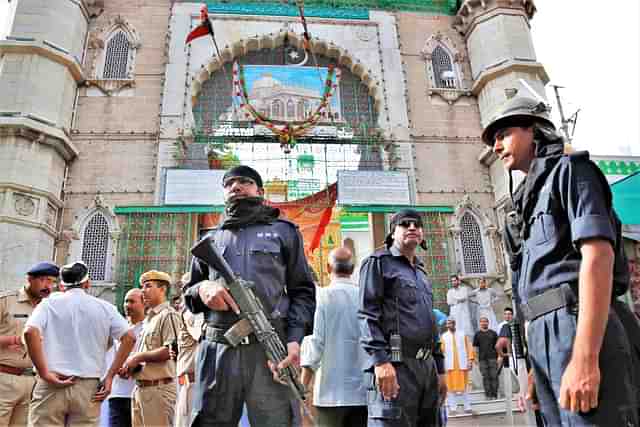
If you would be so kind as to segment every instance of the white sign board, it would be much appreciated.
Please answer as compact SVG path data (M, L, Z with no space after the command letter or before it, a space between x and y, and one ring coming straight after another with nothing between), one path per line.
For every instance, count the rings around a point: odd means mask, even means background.
M166 175L164 204L169 205L224 205L224 197L222 187L222 180L225 170L198 170L176 169L168 169Z
M338 204L345 205L411 205L408 174L402 172L380 171L338 171Z

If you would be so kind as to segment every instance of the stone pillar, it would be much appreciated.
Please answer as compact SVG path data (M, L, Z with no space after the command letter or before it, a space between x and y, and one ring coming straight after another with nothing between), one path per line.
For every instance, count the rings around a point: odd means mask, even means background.
M12 7L13 19L9 36L0 42L0 114L0 289L16 288L22 284L25 272L36 262L53 259L54 246L57 236L58 220L63 204L63 187L67 166L78 154L70 139L70 135L78 86L85 80L81 65L85 47L89 16L85 1L57 0L22 0Z
M528 94L518 79L524 79L538 94L545 97L544 86L549 80L543 65L537 61L530 32L530 21L536 10L534 0L465 0L457 13L455 26L464 35L471 65L473 82L472 91L478 98L483 128L493 111L507 99L507 93L516 88L520 94Z

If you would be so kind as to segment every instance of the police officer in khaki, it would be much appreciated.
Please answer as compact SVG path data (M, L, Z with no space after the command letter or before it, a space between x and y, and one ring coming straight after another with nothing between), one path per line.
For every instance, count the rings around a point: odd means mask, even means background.
M170 349L173 345L177 345L177 333L181 320L179 315L170 305L167 299L171 278L167 273L152 270L143 274L140 278L140 282L147 314L140 339L140 343L136 350L125 363L121 371L122 376L133 376L136 381L132 404L132 419L134 427L151 426L173 426L176 395L176 386L175 382L176 372L175 362L170 358Z
M178 339L177 372L179 387L176 409L176 427L186 427L190 426L190 421L191 403L195 376L194 372L195 364L195 356L198 344L202 331L204 320L203 313L193 314L183 305L180 312L182 319L180 323ZM181 279L182 285L190 282L190 273L186 273Z
M58 278L59 270L57 266L48 262L43 262L33 266L27 273L27 283L20 289L0 293L0 426L26 426L31 395L35 382L33 364L27 353L22 337L25 323L37 304L44 298L48 297Z

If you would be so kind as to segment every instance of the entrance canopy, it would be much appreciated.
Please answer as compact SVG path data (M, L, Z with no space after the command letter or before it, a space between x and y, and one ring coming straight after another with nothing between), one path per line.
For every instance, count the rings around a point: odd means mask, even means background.
M624 225L640 225L640 211L638 208L640 205L640 172L637 172L611 185L611 189L613 194L613 204L616 211Z

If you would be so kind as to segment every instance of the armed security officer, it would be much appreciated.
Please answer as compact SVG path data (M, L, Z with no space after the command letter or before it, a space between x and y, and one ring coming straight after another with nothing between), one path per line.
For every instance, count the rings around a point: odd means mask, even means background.
M238 166L228 171L223 178L223 189L226 203L224 222L210 233L220 252L235 272L244 279L255 283L255 291L265 307L265 312L287 346L289 356L280 364L280 368L299 363L299 346L306 330L311 328L315 307L315 289L304 253L302 238L295 225L279 218L279 210L264 205L262 179L254 169L246 166ZM191 280L186 286L185 301L188 308L194 313L204 312L206 327L196 355L195 382L192 415L194 419L191 425L204 426L237 426L245 402L251 425L268 427L289 426L292 422L291 396L286 386L275 382L263 349L253 334L247 336L239 346L234 348L229 345L223 334L238 320L238 307L224 286L217 272L209 270L207 265L194 258L191 273Z
M386 248L368 257L363 263L360 274L360 314L363 346L371 359L366 377L368 388L368 426L423 426L436 424L438 394L443 400L446 393L443 358L440 352L434 353L437 330L432 312L433 297L431 284L427 277L422 263L416 256L417 245L424 244L423 223L419 213L411 209L404 209L397 212L391 219L391 232L386 239Z
M491 146L509 171L519 170L527 175L514 196L515 212L507 216L511 223L506 238L515 266L514 277L519 277L513 293L528 324L529 351L534 373L537 393L546 425L597 426L638 426L629 374L631 370L630 346L619 318L610 307L613 299L625 291L628 285L628 271L622 245L619 221L612 208L612 198L607 181L586 152L563 155L563 143L549 119L547 105L525 97L517 97L509 100L500 107L484 131L482 137L485 143Z
M140 282L147 313L139 340L140 344L126 362L121 370L123 376L133 375L136 381L136 386L133 393L132 408L132 419L134 427L173 426L176 395L176 387L175 382L176 370L175 363L170 356L171 346L177 346L177 333L181 320L177 312L172 308L167 300L171 278L167 273L151 269L140 276Z
M53 286L57 281L59 270L57 266L48 262L42 262L32 267L27 273L27 283L21 289L0 293L0 425L9 426L26 426L31 395L35 382L33 366L23 342L22 335L26 321L33 311L36 305L50 294Z

